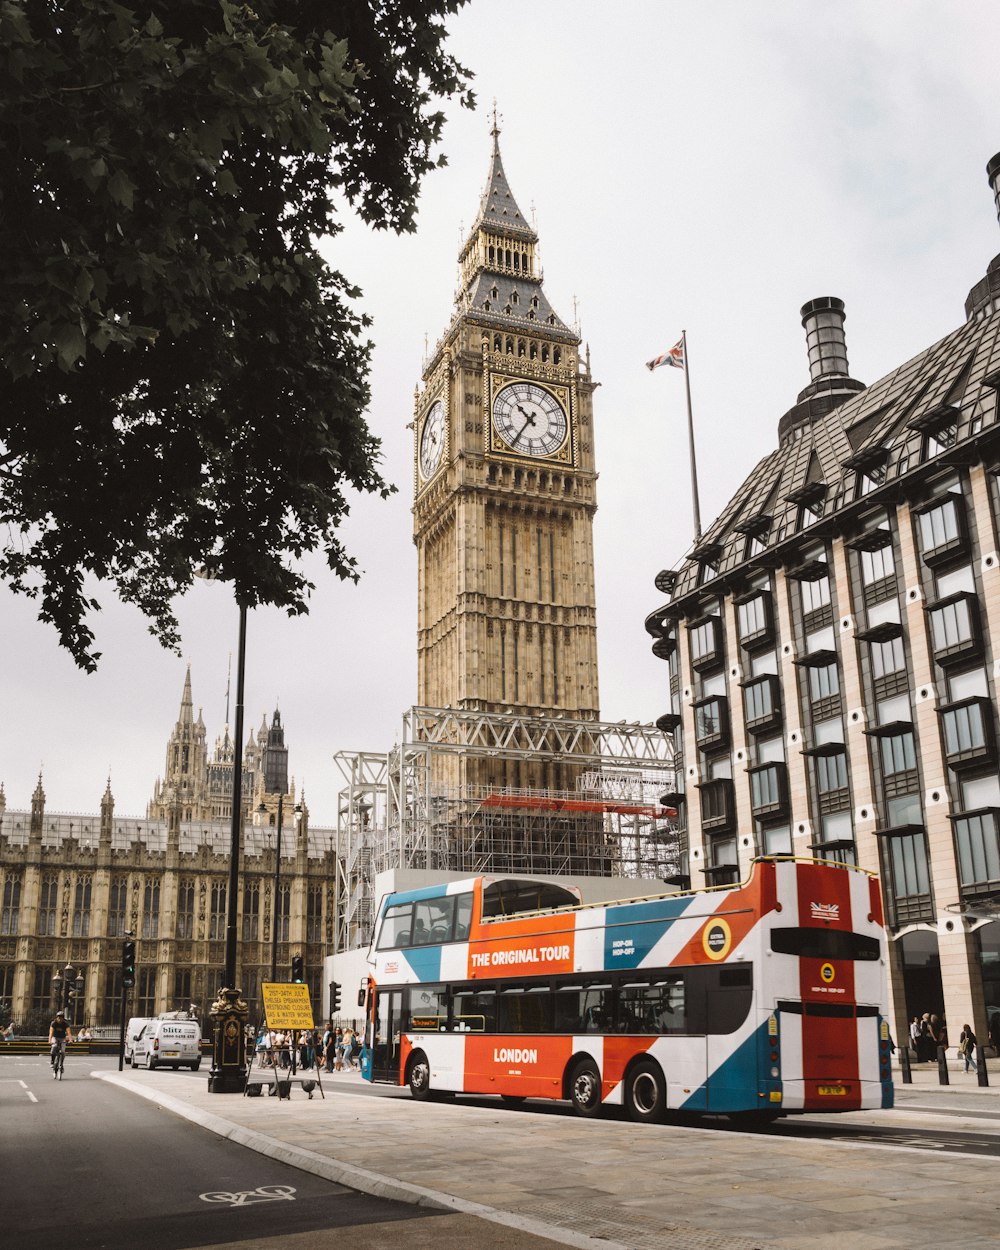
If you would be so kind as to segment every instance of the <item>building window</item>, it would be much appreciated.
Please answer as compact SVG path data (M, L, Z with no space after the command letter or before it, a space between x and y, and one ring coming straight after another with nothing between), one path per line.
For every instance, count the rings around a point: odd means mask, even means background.
M838 670L836 662L825 665L808 668L810 700L813 702L839 695L840 691Z
M321 887L309 887L307 896L306 941L311 944L318 944L323 942L323 892Z
M123 937L128 926L126 922L127 908L127 879L115 877L111 881L109 891L109 900L107 933L109 937Z
M19 877L9 876L5 880L3 889L2 912L0 916L0 935L13 936L19 934L20 924L20 911L21 881Z
M174 1001L176 1010L186 1010L192 1002L192 972L190 968L176 968L174 982Z
M72 923L72 933L74 937L90 937L90 924L92 885L90 878L83 878L78 880L75 887Z
M847 788L848 782L846 753L842 750L836 754L818 755L815 759L817 792L822 795Z
M828 576L822 576L815 580L804 580L800 582L803 615L807 616L829 605L831 601L830 581Z
M755 650L773 642L774 632L772 596L769 591L762 589L747 597L737 600L738 633L741 646L747 650Z
M52 979L53 971L49 966L36 964L34 968L32 999L32 1010L36 1012L47 1012L51 1010L53 1005L52 998Z
M143 903L142 937L146 939L154 939L158 938L160 898L160 886L158 882L147 882L144 888Z
M812 847L818 858L849 864L856 864L856 851L854 841L853 823L850 811L843 810L821 816L820 840L813 843Z
M961 495L950 493L917 511L922 556L927 566L936 567L952 559L957 555L966 551L968 546L964 501Z
M45 876L41 883L37 931L40 936L54 936L56 932L56 926L58 903L58 878L54 876Z
M776 762L762 765L749 770L751 793L751 806L754 817L760 820L787 814L788 798L787 768L785 764Z
M289 942L290 894L290 884L282 883L279 887L277 894L277 919L278 925L277 929L279 942Z
M260 895L259 884L255 882L245 885L243 895L242 928L242 941L257 941L259 937L259 909Z
M782 825L767 825L762 828L760 835L760 846L762 854L772 856L786 855L791 856L793 851L790 825L784 824Z
M213 883L211 890L210 919L209 934L210 940L222 940L226 939L227 913L227 886L222 883Z
M903 671L905 667L905 658L904 645L902 637L896 637L884 642L873 642L870 647L870 654L873 677L877 679L894 673Z
M992 704L988 699L974 698L939 708L944 734L946 759L950 768L959 769L976 766L995 758Z
M1000 885L1000 845L998 841L998 819L1000 808L985 808L964 813L953 818L958 855L961 886L967 888Z
M178 891L176 937L180 940L191 940L194 936L195 895L195 881L188 879L180 880Z
M712 616L688 627L691 668L697 672L702 672L717 666L722 660L722 645L721 622L719 617Z
M157 968L153 967L144 967L140 965L137 969L137 977L135 991L135 1006L134 1015L151 1017L155 1015L156 1007L156 984Z
M9 1024L12 1013L15 969L15 965L0 965L0 1014L7 1018Z
M708 844L708 864L705 870L706 877L710 885L720 885L737 884L739 880L739 872L736 839L732 837L712 837Z
M906 731L890 736L881 736L879 740L883 776L887 777L916 768L916 756L914 738L912 732Z
M766 674L744 684L744 706L746 729L754 735L765 733L781 724L782 717L781 708L780 681L776 675Z
M861 567L863 584L868 587L894 575L895 571L893 550L891 544L872 551L862 550L861 555Z
M102 1018L105 1023L121 1025L122 971L120 965L105 968L103 1009Z
M693 704L697 749L708 752L723 750L729 746L730 736L730 725L727 698L717 696L700 700Z
M931 899L925 831L920 827L883 838L882 858L890 923L899 926L929 918Z
M732 779L716 778L703 783L699 786L701 801L702 826L705 831L727 831L733 828L735 819L735 805Z
M931 628L932 644L935 661L943 667L964 663L982 652L982 644L978 602L974 594L962 592L927 606Z

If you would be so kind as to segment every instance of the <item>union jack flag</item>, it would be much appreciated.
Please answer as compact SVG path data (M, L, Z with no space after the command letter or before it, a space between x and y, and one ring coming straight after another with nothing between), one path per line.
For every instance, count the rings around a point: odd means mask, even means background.
M834 903L832 904L811 902L810 909L813 920L822 920L827 922L838 921L840 913L839 904Z
M651 371L661 366L667 365L683 369L685 368L684 343L682 338L667 352L656 357L647 363L646 367Z

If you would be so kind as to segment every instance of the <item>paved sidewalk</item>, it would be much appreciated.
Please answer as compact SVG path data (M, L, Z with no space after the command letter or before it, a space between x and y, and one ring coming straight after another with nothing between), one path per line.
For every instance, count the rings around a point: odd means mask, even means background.
M556 1244L606 1250L899 1250L960 1240L964 1250L1000 1246L994 1158L907 1149L894 1145L825 1142L684 1126L638 1126L620 1118L582 1119L569 1115L519 1112L502 1105L457 1101L414 1103L405 1092L379 1090L374 1096L355 1073L325 1077L326 1101L293 1088L291 1100L208 1094L205 1076L168 1072L94 1072L101 1077L252 1149L353 1188L486 1220L483 1246ZM837 1121L916 1128L931 1123L922 1106L940 1105L957 1118L948 1128L992 1132L993 1088L980 1090L971 1074L953 1073L950 1087L938 1087L936 1067L914 1067L914 1085L900 1087L900 1109L837 1117ZM519 1229L529 1240L504 1242Z

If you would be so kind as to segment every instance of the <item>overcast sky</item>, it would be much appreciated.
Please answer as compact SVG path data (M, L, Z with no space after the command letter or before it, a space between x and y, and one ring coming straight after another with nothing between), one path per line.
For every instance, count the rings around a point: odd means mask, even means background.
M311 616L302 620L259 609L249 616L246 686L247 730L279 705L290 749L290 770L305 787L313 824L334 823L341 777L332 759L337 751L387 751L400 737L402 712L415 701L416 568L411 525L413 398L426 348L444 332L452 312L460 234L473 222L488 170L490 102L498 100L504 168L522 211L536 210L547 296L566 322L577 318L593 362L599 509L595 524L601 707L603 718L652 721L667 708L664 664L651 656L643 619L661 600L652 578L681 558L692 540L683 375L642 366L687 331L705 528L776 438L777 422L809 380L800 306L818 295L844 298L850 373L869 384L961 324L965 296L1000 248L1000 234L984 170L1000 143L1000 82L995 67L1000 18L989 3L919 3L624 0L475 0L452 23L451 50L476 74L477 113L451 107L443 145L449 164L424 183L417 233L398 240L351 224L329 249L330 260L360 286L374 325L372 426L383 441L385 474L400 487L392 501L358 500L344 533L365 572L359 586L335 582L317 561ZM159 649L139 615L99 588L103 611L91 620L103 658L96 676L80 674L29 602L2 591L0 775L9 808L26 806L41 768L50 811L96 811L109 773L119 814L144 815L178 710L187 662L212 744L224 725L227 665L236 644L237 614L226 586L198 584L180 605L184 658Z

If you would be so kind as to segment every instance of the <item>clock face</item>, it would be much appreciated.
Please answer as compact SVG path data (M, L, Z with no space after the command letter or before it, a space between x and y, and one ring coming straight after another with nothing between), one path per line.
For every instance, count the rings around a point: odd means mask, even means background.
M495 429L505 444L519 454L536 457L552 456L566 441L568 427L566 413L558 399L544 387L528 382L516 382L504 387L496 395L493 402L493 421Z
M424 479L429 479L436 471L441 461L444 448L445 428L445 415L442 401L436 400L425 417L420 439L419 464L421 474Z

